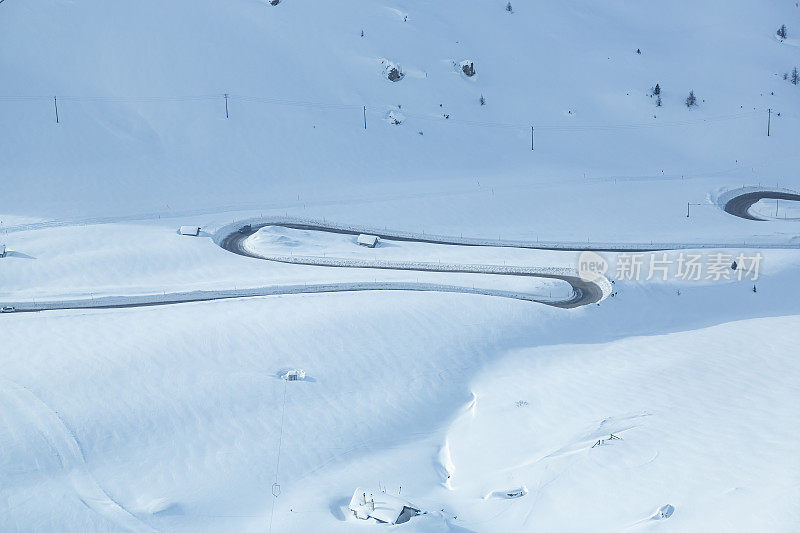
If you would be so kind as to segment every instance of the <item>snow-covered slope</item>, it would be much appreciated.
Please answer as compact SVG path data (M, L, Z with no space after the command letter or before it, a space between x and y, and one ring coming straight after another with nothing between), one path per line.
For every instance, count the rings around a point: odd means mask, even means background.
M569 311L476 296L387 293L284 297L130 310L55 312L33 316L3 316L3 490L1 521L4 530L66 531L117 530L128 512L145 525L163 531L263 531L272 516L275 531L349 530L358 525L344 509L355 486L380 484L407 496L428 511L443 510L454 531L505 531L537 526L547 530L620 530L644 520L661 505L674 505L677 511L664 525L674 531L710 529L790 531L797 525L797 444L792 428L797 416L797 317L770 318L797 310L797 266L763 278L755 295L746 283L715 285L676 285L618 284L620 295L601 306ZM520 500L483 499L487 493L524 485L531 491ZM286 383L278 378L288 368L304 368L308 381ZM453 468L448 491L440 451L447 441ZM608 433L624 439L592 449ZM282 489L272 512L275 476Z
M339 2L285 0L275 6L258 0L109 2L34 0L5 2L0 13L0 127L8 133L0 147L2 182L0 213L58 218L232 208L313 210L315 215L346 218L354 205L363 207L359 222L383 223L388 217L453 234L470 224L486 234L558 220L557 238L611 238L635 224L674 235L687 202L704 202L709 190L761 182L798 187L795 142L800 130L798 88L780 78L798 62L798 49L773 38L777 26L800 27L800 11L791 1L677 2L656 6L626 2L517 2L510 14L501 0L380 3L366 0ZM385 77L382 59L398 63L406 76L394 84ZM477 74L469 79L452 64L472 59ZM682 101L693 89L701 104L690 111ZM407 118L400 126L383 120L392 109ZM662 108L647 94L657 82L662 89ZM771 138L766 137L767 108L773 109ZM59 125L55 124L53 96L59 96ZM531 125L536 126L536 149L530 151ZM224 93L229 93L229 119L225 117ZM367 107L368 130L364 130L362 105ZM715 227L727 222L708 216Z

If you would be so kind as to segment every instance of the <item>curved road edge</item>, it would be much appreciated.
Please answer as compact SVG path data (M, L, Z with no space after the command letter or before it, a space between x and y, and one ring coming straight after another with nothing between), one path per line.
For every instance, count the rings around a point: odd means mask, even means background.
M760 200L768 199L781 200L800 201L800 193L787 189L775 188L775 189L756 187L746 187L738 189L730 190L720 195L717 199L717 204L727 213L743 219L755 221L760 221L777 220L770 218L766 218L755 215L750 212L750 208Z
M549 267L519 267L495 265L469 264L440 264L416 262L390 261L374 261L330 258L310 256L277 256L261 254L248 248L245 243L247 238L263 227L277 224L262 223L258 224L233 224L234 230L229 226L217 232L214 239L221 248L236 254L257 259L284 263L337 268L359 268L431 272L508 275L562 280L571 285L573 290L572 298L564 300L552 300L526 294L524 298L509 295L508 291L482 290L481 294L509 297L513 297L561 308L574 308L601 302L612 292L611 284L604 276L590 282L580 278L575 270ZM457 287L461 290L448 292L473 292L477 290L464 287ZM323 227L304 227L318 231L329 231ZM335 230L336 233L353 233L349 231ZM403 240L410 241L414 239L407 238Z
M249 298L280 295L330 293L339 292L381 291L408 291L460 293L485 295L547 304L559 307L576 307L593 302L582 303L592 291L575 291L571 299L564 301L554 301L538 295L520 292L428 283L402 282L359 282L307 284L268 286L244 289L180 292L150 295L124 296L111 296L51 301L28 301L4 302L3 305L15 308L15 313L22 313L55 310L74 310L115 309L169 305L186 303Z

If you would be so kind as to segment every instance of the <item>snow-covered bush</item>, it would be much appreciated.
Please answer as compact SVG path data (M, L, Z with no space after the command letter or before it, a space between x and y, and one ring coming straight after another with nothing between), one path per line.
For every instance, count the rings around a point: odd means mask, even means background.
M461 70L467 77L471 77L475 75L474 61L469 60L465 60L460 63Z
M381 62L386 76L390 81L395 82L402 80L405 75L402 70L400 65L386 59L382 59Z
M391 124L396 125L400 125L405 121L406 117L398 110L390 110L386 116L386 120Z

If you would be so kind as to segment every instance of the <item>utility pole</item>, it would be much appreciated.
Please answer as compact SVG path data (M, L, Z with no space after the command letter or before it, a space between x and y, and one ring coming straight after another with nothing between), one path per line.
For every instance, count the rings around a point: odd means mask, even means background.
M225 101L226 119L229 118L228 105L228 96L229 96L226 92L224 95Z
M686 218L690 217L690 205L698 206L702 206L706 204L700 203L693 203L687 202L687 213Z
M768 123L767 136L770 136L770 132L771 114L771 108L768 108Z
M366 110L366 106L363 106L363 112L364 124L365 130L367 129L367 125Z
M534 148L534 126L531 126L531 149L533 152Z
M58 125L59 121L58 111L57 104L57 97L54 96L54 104L55 110L56 122Z

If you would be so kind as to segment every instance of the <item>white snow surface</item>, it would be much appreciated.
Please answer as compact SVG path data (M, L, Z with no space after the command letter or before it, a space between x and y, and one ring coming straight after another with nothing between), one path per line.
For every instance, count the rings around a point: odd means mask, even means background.
M354 518L347 508L354 487L377 487L430 511L394 528L418 532L607 531L797 531L800 527L800 357L800 254L796 202L765 200L751 208L768 221L748 221L725 214L719 205L742 190L799 190L800 89L781 78L797 64L800 9L791 1L560 2L490 1L401 2L297 0L160 1L6 0L0 3L0 238L8 251L0 263L0 304L167 298L170 294L261 294L274 287L475 287L562 299L571 288L561 281L524 277L364 268L396 262L574 271L579 252L519 249L507 244L640 246L648 243L764 254L758 281L614 281L612 298L572 310L483 295L399 290L261 296L138 308L0 314L0 531L292 532L374 530L389 527ZM381 239L375 249L356 246L354 235L267 226L246 240L248 251L289 262L243 257L221 249L220 237L250 221L320 221L323 225L398 236L449 236L458 246ZM403 80L391 83L383 68L402 64ZM456 66L469 58L478 73L469 79ZM178 235L181 225L201 227L198 238ZM286 371L303 368L305 380L285 381ZM522 498L486 497L525 487ZM700 101L692 110L682 104L690 89ZM659 82L664 106L647 93ZM780 24L787 24L789 40L774 38Z

